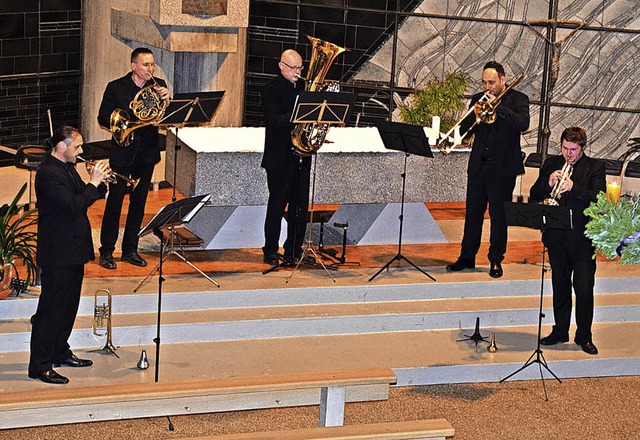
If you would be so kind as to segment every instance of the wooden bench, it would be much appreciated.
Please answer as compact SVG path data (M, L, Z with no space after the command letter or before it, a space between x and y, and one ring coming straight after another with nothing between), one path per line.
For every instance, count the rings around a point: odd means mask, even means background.
M345 402L388 400L389 384L396 384L396 376L390 369L375 368L358 370L252 376L182 382L130 384L88 387L60 386L39 391L1 393L0 398L0 428L9 428L174 415L182 415L280 407L320 405L320 426L337 426L343 424Z
M454 436L454 429L446 419L432 419L430 420L423 420L368 424L291 430L222 435L192 438L188 440L367 440L408 440L431 439L445 440Z

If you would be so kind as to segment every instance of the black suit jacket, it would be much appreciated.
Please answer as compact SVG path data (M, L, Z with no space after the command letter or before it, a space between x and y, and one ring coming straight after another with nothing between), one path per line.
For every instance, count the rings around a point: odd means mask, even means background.
M496 120L493 124L479 123L473 128L470 134L475 134L473 145L468 165L468 175L474 175L479 172L482 167L485 171L497 176L504 177L514 176L525 173L521 153L520 137L522 132L528 129L530 123L529 104L529 99L527 95L511 88L502 98L500 103L496 108ZM461 132L465 133L475 120L475 113L472 112L461 124ZM472 97L471 107L482 97L483 93L478 93Z
M135 160L148 165L152 165L160 161L160 157L158 129L156 126L148 126L134 130L134 141L126 147L121 147L112 137L110 149L110 164L118 169L131 167ZM110 126L110 117L113 111L117 108L125 110L132 120L137 120L128 106L140 89L133 80L131 71L122 77L108 83L98 112L98 123L108 130ZM160 86L166 87L166 81L153 77ZM154 81L148 80L143 87L152 85Z
M84 183L77 172L73 164L62 162L48 153L38 169L35 180L35 187L37 198L38 218L37 261L39 266L62 265L74 265L83 264L94 259L94 253L90 222L87 216L87 208L98 199L103 197L107 190L105 184L100 184L97 188L93 185Z
M543 242L548 247L561 243L568 239L577 239L590 245L590 241L584 234L588 219L584 212L591 202L596 200L597 194L601 191L606 191L606 180L605 167L602 161L588 157L584 155L574 164L572 176L573 186L571 191L562 194L559 201L560 206L567 206L573 210L573 230L548 229L543 235ZM530 196L533 201L540 201L547 197L552 189L548 184L550 173L562 169L566 159L561 155L548 157L541 168L539 176L530 191Z
M304 89L304 82L300 80L296 82L295 86L280 74L263 87L261 99L265 126L265 144L261 167L270 170L284 170L293 171L297 166L299 158L293 151L293 145L291 141L291 132L295 125L290 122L297 95ZM302 162L310 168L311 157L305 157Z

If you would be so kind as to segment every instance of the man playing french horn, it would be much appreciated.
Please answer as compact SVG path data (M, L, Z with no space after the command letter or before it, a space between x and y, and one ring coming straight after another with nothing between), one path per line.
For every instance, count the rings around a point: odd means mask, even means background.
M548 250L549 261L552 269L553 305L555 324L551 333L539 341L543 345L553 345L568 341L572 306L572 287L575 292L576 316L577 327L574 340L587 354L596 355L598 351L592 340L591 330L594 306L594 296L593 292L596 262L593 258L594 250L591 240L585 236L585 227L588 220L584 212L600 191L606 190L606 177L603 163L584 154L587 138L585 131L578 127L571 127L564 130L561 136L562 155L548 157L542 166L538 179L531 188L530 195L532 200L545 200L552 196L558 205L571 208L573 228L567 230L549 229L544 232L542 239Z
M137 187L132 189L123 238L121 260L137 266L146 266L147 262L138 254L138 234L143 218L145 205L154 168L160 159L158 128L154 123L142 124L126 136L122 138L114 132L113 115L129 117L136 123L138 118L136 112L126 111L135 107L135 99L143 89L153 99L143 98L148 101L156 101L165 107L171 97L165 81L154 77L155 64L153 52L146 48L136 48L131 55L131 71L122 77L110 82L107 86L99 109L98 118L99 125L113 133L111 142L109 159L111 168L114 172L138 181ZM116 265L113 254L118 236L120 217L123 201L128 185L126 179L118 179L110 185L101 229L100 266L110 269L115 269Z

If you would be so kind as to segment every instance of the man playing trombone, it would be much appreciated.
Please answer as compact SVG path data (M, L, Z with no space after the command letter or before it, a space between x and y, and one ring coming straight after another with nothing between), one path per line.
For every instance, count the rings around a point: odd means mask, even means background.
M148 264L138 253L138 233L142 223L146 201L155 164L160 161L159 139L157 125L149 124L136 129L125 142L112 136L109 159L111 169L121 175L126 176L138 181L137 186L131 191L130 200L122 243L122 260L134 265L143 267ZM107 86L98 112L98 122L104 128L112 132L111 119L115 109L129 109L132 102L139 92L148 87L153 88L161 100L168 102L170 95L165 81L154 77L155 63L153 53L148 48L136 48L131 55L131 71L122 77L110 82ZM101 228L100 265L108 269L115 269L116 265L113 254L118 236L120 217L123 201L128 184L125 179L117 179L115 183L109 184L109 191Z
M507 85L507 80L503 66L499 62L491 61L484 65L481 78L484 92L472 96L471 106L486 104L490 111L487 115L472 111L461 123L461 132L475 135L468 165L465 223L460 255L455 262L446 266L447 271L460 271L467 268L474 269L476 256L480 246L484 215L488 204L491 225L488 258L491 264L489 274L492 278L500 278L503 274L501 263L504 258L507 242L507 227L504 205L504 201L511 201L517 175L524 173L520 144L521 133L528 129L530 121L528 96Z

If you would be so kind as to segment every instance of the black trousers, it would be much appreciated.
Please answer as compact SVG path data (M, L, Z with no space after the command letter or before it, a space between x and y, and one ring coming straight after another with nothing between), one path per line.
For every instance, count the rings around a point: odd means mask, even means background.
M139 178L139 183L130 195L129 204L122 243L122 253L138 251L138 234L141 228L147 198L155 164L134 164L134 167L124 168L111 167L113 170L121 174L135 179ZM102 222L100 239L101 245L99 251L101 255L110 255L114 252L119 230L120 218L125 194L127 190L127 183L120 179L114 184L109 184L109 190Z
M497 177L485 170L476 175L468 176L467 185L465 223L460 256L465 259L474 261L480 246L484 216L488 203L490 220L490 243L488 258L490 262L500 263L504 259L507 243L507 226L504 205L504 201L511 201L513 190L515 186L516 176L502 177Z
M552 276L554 318L555 322L554 331L563 336L568 336L569 332L572 309L572 287L575 292L576 323L577 327L574 340L578 345L593 341L591 329L593 319L594 303L594 289L596 262L592 259L593 251L591 244L582 237L574 238L568 232L567 239L549 246L548 253Z
M302 253L302 247L304 242L308 215L310 172L308 167L300 163L297 169L284 171L276 170L267 170L267 179L269 194L264 228L265 242L263 249L264 254L274 253L279 250L279 240L281 228L281 223L287 204L289 208L287 214L287 237L284 244L284 255L299 257Z
M72 356L68 340L71 334L79 304L84 273L84 265L59 266L41 266L41 280L42 288L38 303L37 310L33 318L30 346L30 351L29 373L40 373L51 369L54 363L62 361Z

